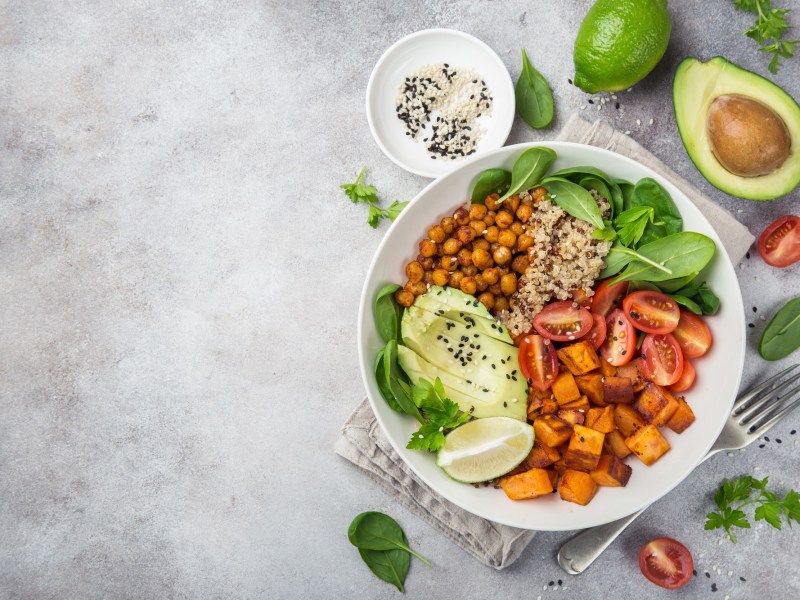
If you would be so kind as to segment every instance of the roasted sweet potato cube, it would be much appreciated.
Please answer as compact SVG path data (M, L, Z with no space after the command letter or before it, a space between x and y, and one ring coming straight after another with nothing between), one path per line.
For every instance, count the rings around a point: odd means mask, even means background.
M588 411L590 407L589 401L586 396L582 396L577 400L561 405L560 409L569 410L575 410Z
M589 373L575 378L576 385L581 393L586 396L590 403L597 405L604 406L605 404L603 397L604 393L603 382L603 375L599 373Z
M561 409L556 412L558 417L574 426L575 425L583 425L585 420L585 413L579 410Z
M546 469L546 473L547 472L550 479L551 484L554 490L556 489L557 484L559 476L559 474L556 470L552 469Z
M568 448L564 456L565 463L568 468L586 471L591 471L596 467L603 449L604 434L584 426L576 425L573 429Z
M604 443L605 447L615 456L620 459L622 459L629 455L631 452L625 443L625 439L618 429L606 434Z
M556 378L551 387L553 395L560 406L561 405L576 400L582 395L576 384L574 376L568 371L561 371Z
M631 379L632 383L633 391L636 392L643 390L648 381L645 377L643 371L643 359L640 357L632 360L625 365L618 367L616 375L620 377L627 377Z
M609 404L633 403L634 399L634 395L631 380L626 377L606 377L603 379L604 397L604 401Z
M552 447L556 447L564 443L569 440L572 432L572 426L556 416L551 414L546 414L535 419L534 424L535 439L539 441L543 444Z
M561 458L561 454L557 449L547 446L536 440L532 449L528 456L522 462L517 468L513 470L510 474L514 474L526 471L531 469L548 467Z
M614 406L614 421L616 426L624 437L628 437L638 430L646 425L645 421L638 411L631 404L619 404Z
M601 375L606 377L610 376L614 376L618 375L618 368L602 358L600 360L600 371Z
M541 410L541 415L556 413L559 408L558 404L554 398L544 398Z
M593 478L587 473L570 469L566 469L562 474L558 489L560 496L563 500L576 503L580 505L585 505L589 503L597 491L597 485Z
M680 434L695 421L695 416L691 408L685 400L683 396L677 399L678 405L677 409L667 423L667 426L675 432Z
M591 408L586 414L585 425L590 428L603 433L609 433L615 430L616 426L614 420L614 406L607 406L604 408Z
M678 408L678 403L671 393L652 382L648 382L636 401L634 406L647 423L652 423L658 427L665 425Z
M574 375L582 375L600 367L600 360L593 346L586 339L557 350L557 355L559 359L569 370Z
M599 485L615 487L623 487L627 484L633 469L615 456L606 454L601 456L596 469L590 472L591 477Z
M670 445L653 424L648 424L626 438L625 442L629 449L646 465L651 465L670 449Z
M554 488L551 482L550 476L546 470L539 468L535 468L530 470L501 478L500 485L507 495L512 500L522 500L535 498L552 492Z

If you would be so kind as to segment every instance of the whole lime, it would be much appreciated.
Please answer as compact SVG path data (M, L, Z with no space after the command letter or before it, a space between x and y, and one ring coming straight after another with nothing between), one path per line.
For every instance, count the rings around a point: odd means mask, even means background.
M666 50L671 30L671 21L667 8L667 0L598 0L590 9L581 25L574 45L575 85L590 93L601 91L613 92L629 88L647 75L662 58Z

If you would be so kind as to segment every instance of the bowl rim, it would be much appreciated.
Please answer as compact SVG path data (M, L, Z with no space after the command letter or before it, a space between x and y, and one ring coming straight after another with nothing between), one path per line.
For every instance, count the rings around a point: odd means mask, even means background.
M399 457L408 468L435 493L470 513L493 522L517 528L535 531L565 531L583 529L606 524L633 514L653 504L676 488L705 460L706 455L718 438L727 419L720 419L713 436L709 436L707 443L698 461L693 464L667 489L657 496L635 504L633 509L622 515L617 514L608 519L600 518L588 524L570 528L545 526L534 529L495 515L490 516L467 506L457 498L441 490L412 464L403 457L404 447L400 448L392 438L377 406L377 400L371 396L368 383L372 373L364 359L364 325L366 312L371 310L371 303L367 297L367 292L377 264L378 257L389 242L392 233L407 213L403 212L390 226L374 253L365 276L357 316L356 340L360 370L366 393L371 409L384 434ZM725 302L735 302L734 310L741 316L738 320L742 343L738 349L734 391L727 403L727 414L732 408L741 383L746 350L746 329L743 298L734 266L713 225L686 194L664 176L656 172L652 168L629 157L600 147L573 142L553 140L521 143L502 147L470 158L456 169L428 183L409 203L407 208L413 206L434 187L455 176L464 169L471 167L474 162L509 152L522 151L535 147L548 147L558 152L559 148L583 148L644 169L660 183L666 182L670 195L677 193L684 197L688 203L695 207L716 238L717 251L730 273L736 294L734 298L725 298Z

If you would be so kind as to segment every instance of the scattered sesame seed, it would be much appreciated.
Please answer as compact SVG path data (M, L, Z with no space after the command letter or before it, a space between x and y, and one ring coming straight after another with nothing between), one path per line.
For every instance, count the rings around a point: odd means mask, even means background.
M626 135L630 135L631 131L629 130L627 130L623 133Z
M653 125L654 124L654 120L652 117L649 121L649 125Z
M636 121L637 126L640 126L641 125L641 121L642 120L638 119Z

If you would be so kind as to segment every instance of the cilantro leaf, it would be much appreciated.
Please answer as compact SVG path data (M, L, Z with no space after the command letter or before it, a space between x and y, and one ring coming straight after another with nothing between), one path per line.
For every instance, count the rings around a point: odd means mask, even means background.
M800 524L800 494L793 490L790 490L783 499L782 505L787 517L787 522L791 525L792 518Z
M412 434L411 438L407 445L407 449L438 451L444 445L445 437L441 427L434 423L426 423L420 427L420 429Z
M418 380L411 392L412 399L424 414L427 420L418 431L413 433L407 445L409 449L437 451L441 448L445 440L445 433L467 422L471 416L469 412L461 412L459 405L446 397L444 387L440 379L436 378L433 384L423 379Z
M397 217L408 204L408 201L402 202L395 200L386 210L386 215L390 220L394 221Z
M369 208L367 222L372 228L376 228L382 219L391 219L393 222L409 202L400 202L395 200L387 209L382 209L379 205L379 201L377 189L373 186L365 183L364 176L366 169L364 165L353 183L349 183L341 184L340 187L351 201L356 204L363 203L368 204Z
M737 10L743 11L752 12L757 14L756 0L732 0Z
M782 528L781 523L782 507L780 503L776 502L769 502L757 507L756 508L754 514L755 520L764 520L774 527L779 530Z
M782 58L789 58L794 55L795 47L800 41L796 40L782 40L789 27L786 16L791 10L782 8L772 8L770 0L732 0L736 9L753 13L757 15L757 19L752 27L745 31L744 35L754 40L761 46L760 51L772 55L768 68L771 73L776 74Z

